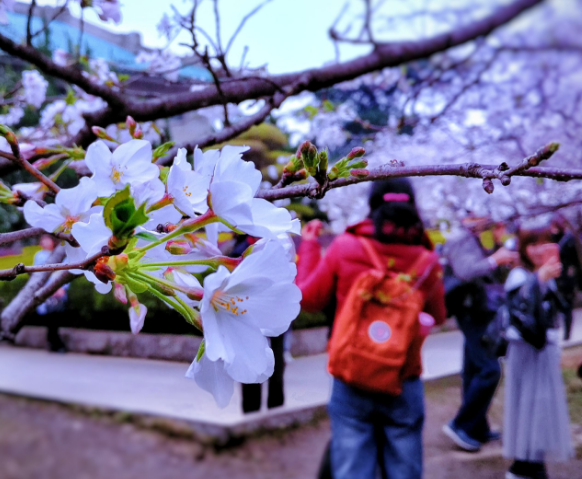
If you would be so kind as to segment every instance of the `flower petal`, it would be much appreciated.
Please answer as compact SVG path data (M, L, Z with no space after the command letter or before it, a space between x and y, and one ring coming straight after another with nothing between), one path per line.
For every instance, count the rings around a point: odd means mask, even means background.
M30 200L25 203L23 209L24 217L28 224L33 227L39 227L50 233L54 232L64 223L65 219L60 212L59 208L55 204L45 206L45 208L41 208L35 201Z
M111 172L111 159L112 155L110 150L102 140L98 140L90 145L87 150L85 157L85 162L90 171L96 176L103 176L108 177Z
M212 394L217 404L221 408L225 408L229 403L232 397L234 390L234 380L225 372L225 364L223 360L212 361L204 354L199 361L194 360L186 374L187 378L194 379L199 387Z

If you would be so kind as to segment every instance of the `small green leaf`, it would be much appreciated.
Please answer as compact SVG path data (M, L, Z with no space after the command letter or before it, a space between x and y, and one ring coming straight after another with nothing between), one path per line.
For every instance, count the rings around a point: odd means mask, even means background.
M103 214L106 226L113 230L111 222L111 216L114 209L117 205L126 200L130 197L129 184L124 189L117 192L108 200L104 207Z
M130 77L130 75L126 74L117 74L119 81L123 82L128 80Z
M167 142L157 147L153 152L153 159L162 157L174 146L175 142Z
M196 357L196 362L199 362L204 354L205 352L205 340L203 339L198 350Z

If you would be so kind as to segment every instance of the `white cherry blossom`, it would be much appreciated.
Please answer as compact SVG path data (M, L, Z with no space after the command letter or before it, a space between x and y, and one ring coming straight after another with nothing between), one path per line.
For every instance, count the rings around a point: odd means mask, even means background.
M55 198L55 203L46 205L44 208L40 206L34 201L30 200L25 203L23 210L25 219L31 226L43 228L46 232L70 232L73 226L78 222L88 221L91 215L102 211L102 206L92 206L93 202L97 199L97 188L94 182L88 178L82 178L76 187L67 189L61 189Z
M40 73L36 70L26 70L22 72L22 83L24 91L24 99L26 103L37 109L41 107L46 98L46 92L48 87L48 83Z
M204 283L204 294L201 303L201 313L206 345L206 354L211 361L224 360L227 373L236 381L247 383L260 382L264 377L272 374L271 362L272 354L265 336L277 336L286 331L299 312L300 291L293 281L296 274L296 266L289 262L282 247L275 242L270 242L260 251L247 256L232 273L222 266L214 273L206 277Z
M144 140L133 140L121 145L112 153L103 141L99 140L90 145L87 151L85 159L87 166L93 174L93 178L98 188L100 196L109 196L117 190L121 190L128 184L135 185L159 178L159 168L152 163L152 151L151 144Z
M73 236L86 253L87 258L99 252L103 247L107 245L112 235L111 231L106 225L102 214L92 214L89 218L88 223L80 222L74 224L71 230Z

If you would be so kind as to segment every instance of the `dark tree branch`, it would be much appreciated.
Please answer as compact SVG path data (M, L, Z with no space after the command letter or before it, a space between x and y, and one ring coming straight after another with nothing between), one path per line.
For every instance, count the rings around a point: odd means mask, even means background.
M44 229L40 228L28 228L22 230L0 234L0 245L8 244L25 239L40 236L44 234L49 234L59 239L64 240L74 245L77 244L75 240L70 233L47 233Z
M47 263L42 265L32 266L25 266L24 264L20 263L9 269L0 270L0 280L11 280L21 274L45 272L65 271L75 269L88 269L94 264L96 260L108 254L108 250L104 251L101 251L95 254L83 261L78 263Z
M46 74L56 77L79 87L89 94L100 97L108 103L110 107L126 110L126 102L122 94L115 91L107 86L98 84L83 75L82 71L73 66L60 66L55 63L48 57L32 46L17 44L4 35L0 35L0 49L11 55L22 59L36 66Z

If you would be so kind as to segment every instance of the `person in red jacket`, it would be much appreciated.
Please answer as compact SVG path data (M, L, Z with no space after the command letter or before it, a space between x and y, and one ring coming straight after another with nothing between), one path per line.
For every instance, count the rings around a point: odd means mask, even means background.
M424 390L420 380L421 364L420 347L424 338L420 336L413 344L402 374L404 379L402 393L397 396L357 389L334 377L331 399L328 408L332 428L331 451L331 467L333 479L375 479L379 467L384 477L420 479L422 475L422 430L424 419ZM303 293L302 308L308 311L320 311L335 297L339 314L354 280L362 273L374 267L357 236L369 238L378 251L395 272L407 272L424 251L433 249L416 208L413 188L407 179L392 179L374 183L369 200L371 212L368 219L352 227L334 240L323 257L317 239L322 227L321 222L313 221L304 226L299 253L297 283ZM433 251L432 271L419 288L425 298L424 311L433 317L437 325L446 319L442 273L437 256Z

